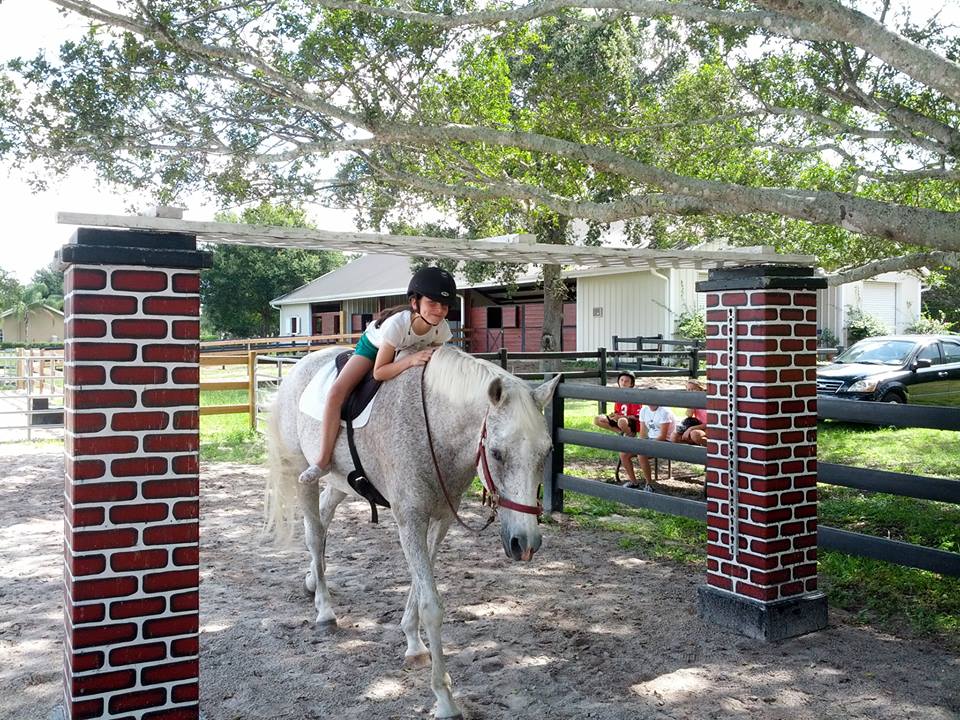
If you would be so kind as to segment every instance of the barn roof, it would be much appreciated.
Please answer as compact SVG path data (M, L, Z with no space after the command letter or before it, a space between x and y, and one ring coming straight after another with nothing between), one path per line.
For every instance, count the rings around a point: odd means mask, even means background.
M329 272L294 290L271 301L274 306L308 303L338 302L344 300L405 294L412 275L408 257L394 255L368 254L359 257ZM456 280L458 289L497 287L502 284L496 279L473 283L458 273ZM538 272L528 270L515 278L515 285L525 285L538 282L540 277Z
M701 250L654 250L642 248L554 245L532 242L532 236L517 236L522 242L508 243L491 240L476 240L333 231L227 223L192 221L166 217L130 216L62 212L57 215L59 223L91 227L119 228L193 234L202 242L282 248L296 248L412 256L416 257L490 261L524 264L554 264L587 267L622 267L628 269L687 268L703 269L746 264L764 264L815 265L814 256L738 250L709 251Z

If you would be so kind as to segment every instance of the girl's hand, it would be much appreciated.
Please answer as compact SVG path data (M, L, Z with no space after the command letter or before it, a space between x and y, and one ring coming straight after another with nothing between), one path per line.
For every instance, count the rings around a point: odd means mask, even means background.
M431 347L412 354L408 356L409 366L412 367L424 366L429 360L436 348Z

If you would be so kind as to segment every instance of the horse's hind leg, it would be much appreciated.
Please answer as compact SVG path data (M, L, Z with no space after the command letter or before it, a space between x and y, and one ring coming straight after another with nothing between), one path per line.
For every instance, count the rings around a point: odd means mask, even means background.
M314 593L314 603L318 613L316 620L317 625L336 626L336 618L325 577L325 548L327 532L337 507L346 496L342 491L327 485L321 494L316 485L298 485L299 500L304 513L305 543L311 555L311 562L305 580L306 588Z
M401 622L401 627L406 637L407 647L403 663L409 667L424 667L430 664L430 658L428 649L421 639L420 627L419 603L416 584L412 581L405 609ZM431 567L435 567L437 552L449 528L450 522L448 518L430 523L428 534L428 542Z

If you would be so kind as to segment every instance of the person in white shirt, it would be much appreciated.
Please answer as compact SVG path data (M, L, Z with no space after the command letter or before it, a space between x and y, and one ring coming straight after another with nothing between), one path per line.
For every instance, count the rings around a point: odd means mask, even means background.
M333 450L340 427L340 416L343 403L372 367L374 379L381 381L389 380L409 368L425 365L436 348L451 339L452 333L446 319L450 306L456 299L456 284L451 274L439 267L425 267L415 273L409 284L407 293L409 306L401 305L385 311L378 320L367 328L357 344L353 355L346 363L331 387L324 409L320 453L315 463L300 474L299 481L305 484L318 482L329 470Z
M648 404L643 406L640 412L637 437L641 439L647 439L663 441L669 441L676 425L676 419L668 408ZM652 475L649 457L642 455L638 455L638 460L645 482L644 491L652 492L653 488L651 483ZM636 489L640 489L639 483L627 481L624 486Z

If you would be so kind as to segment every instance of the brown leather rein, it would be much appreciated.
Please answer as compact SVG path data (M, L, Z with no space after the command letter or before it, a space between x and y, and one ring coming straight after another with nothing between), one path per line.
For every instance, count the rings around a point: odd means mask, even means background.
M473 528L466 524L459 515L444 481L433 443L427 409L425 394L425 376L428 360L421 375L421 402L429 448L438 481L448 505L460 525L473 532L481 532L492 523L496 516L496 509L501 507L518 512L536 515L539 519L542 515L542 504L528 505L514 502L500 495L489 468L486 447L488 409L485 413L475 458L475 465L479 464L482 471L481 475L484 485L483 504L491 507L492 511L485 524L479 529Z

